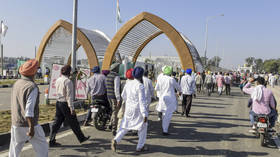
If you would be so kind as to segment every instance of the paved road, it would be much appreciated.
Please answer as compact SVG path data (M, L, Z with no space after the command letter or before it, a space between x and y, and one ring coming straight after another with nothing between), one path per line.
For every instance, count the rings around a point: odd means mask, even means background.
M71 131L66 131L58 135L59 137L58 141L64 145L57 148L50 148L49 156L52 157L60 156L61 157L65 156L70 157L87 156L91 157L100 156L104 157L109 156L141 156L150 157L193 156L215 156L237 157L258 156L279 157L279 151L273 144L268 147L261 147L258 140L252 134L248 133L249 126L247 102L248 98L247 96L242 96L237 88L234 88L232 92L233 96L224 96L218 97L215 93L212 97L199 96L194 100L190 118L183 117L178 114L174 114L170 128L171 135L166 137L161 135L161 124L157 120L156 113L152 112L150 117L147 142L150 149L149 151L142 153L135 153L135 149L137 141L137 137L133 136L126 136L118 146L118 153L113 153L110 149L110 143L112 136L110 132L98 131L92 127L82 127L86 135L91 135L91 139L84 144L80 145ZM23 151L22 156L27 157L35 156L34 151L27 146L25 151Z
M11 93L11 88L0 88L0 100L1 98L0 105L0 111L6 110L10 110ZM49 86L47 85L39 85L40 93L41 93L40 96L40 104L43 104L44 100L44 90Z

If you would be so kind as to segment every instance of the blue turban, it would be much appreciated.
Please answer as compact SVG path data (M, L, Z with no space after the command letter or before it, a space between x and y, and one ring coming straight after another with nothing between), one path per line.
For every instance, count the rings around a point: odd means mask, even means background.
M192 73L192 69L187 69L186 72L187 74L191 74Z
M138 66L139 67L134 68L133 73L133 77L137 79L142 78L144 73L144 69L143 68Z
M96 73L100 73L100 67L98 66L97 66L93 67L93 69L91 71L91 72Z

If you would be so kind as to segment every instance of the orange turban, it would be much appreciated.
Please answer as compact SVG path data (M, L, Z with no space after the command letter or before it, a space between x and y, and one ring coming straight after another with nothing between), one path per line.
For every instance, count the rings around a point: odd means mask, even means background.
M39 62L35 59L32 59L27 61L22 65L20 66L19 71L20 74L26 76L34 76L36 73L39 66Z

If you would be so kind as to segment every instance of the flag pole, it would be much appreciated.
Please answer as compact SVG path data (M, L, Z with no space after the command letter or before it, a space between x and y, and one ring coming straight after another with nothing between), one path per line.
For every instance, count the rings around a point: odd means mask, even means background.
M118 30L118 0L117 0L116 7L116 21L115 25L116 29L115 27L116 30L116 34Z
M1 73L2 77L0 78L3 78L3 65L4 67L3 62L3 51L2 38L1 39L3 31L3 29L0 34L0 40L1 54ZM3 21L1 19L1 25L0 26L2 30L2 25Z

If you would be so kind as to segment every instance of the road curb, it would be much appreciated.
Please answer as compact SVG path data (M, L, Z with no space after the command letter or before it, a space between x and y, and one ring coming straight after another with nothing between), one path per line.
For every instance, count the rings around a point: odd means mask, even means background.
M0 146L9 145L11 136L10 133L10 132L8 133L4 133L0 134L0 140L1 138ZM52 122L40 124L42 127L44 131L46 136L48 136L50 132L51 129L50 129L53 123L53 121L50 121ZM79 115L77 117L78 121L81 123L83 122L87 114L88 113L83 113L85 114ZM69 126L67 123L63 123L62 127L60 128L65 128L60 130L60 131L69 129L68 125Z
M3 84L5 85L0 85L0 88L8 88L12 87L12 84ZM37 83L37 85L48 85L48 83Z

